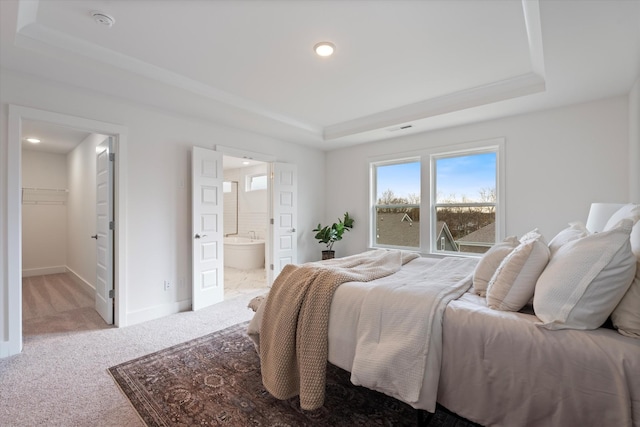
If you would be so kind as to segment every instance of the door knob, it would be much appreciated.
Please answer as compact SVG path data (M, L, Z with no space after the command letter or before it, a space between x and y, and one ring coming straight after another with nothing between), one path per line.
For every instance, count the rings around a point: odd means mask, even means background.
M98 239L98 235L96 234L97 235L93 235L90 237L97 240Z
M197 234L193 237L195 237L195 239L199 239L207 236L206 234L200 235L201 234Z

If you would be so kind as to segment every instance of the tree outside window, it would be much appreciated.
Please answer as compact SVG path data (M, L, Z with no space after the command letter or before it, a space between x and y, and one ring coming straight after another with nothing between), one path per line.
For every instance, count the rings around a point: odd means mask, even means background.
M498 154L502 142L494 145L441 154L426 154L421 157L372 164L374 196L372 218L373 246L384 247L419 248L422 252L479 254L485 252L495 243L501 227L497 226L498 192ZM425 162L430 162L431 176L421 176L421 165ZM421 207L423 224L429 224L429 231L421 233ZM430 235L430 242L420 242L420 235Z
M434 251L451 251L469 253L485 253L496 241L496 178L497 156L495 151L476 153L432 158L434 170L433 192L435 196L433 221L436 232L431 246ZM443 225L446 225L447 235L443 231ZM443 244L448 240L452 240L450 245Z
M420 161L413 160L394 164L379 165L375 167L376 187L376 203L374 207L375 227L375 245L415 248L420 247Z

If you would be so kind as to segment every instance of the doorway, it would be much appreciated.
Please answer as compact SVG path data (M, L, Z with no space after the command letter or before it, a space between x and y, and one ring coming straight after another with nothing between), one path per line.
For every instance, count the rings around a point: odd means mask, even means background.
M103 140L108 137L37 121L23 120L22 125L22 162L21 167L22 189L22 288L23 332L24 336L101 328L107 325L95 311L95 291L93 287L96 255L95 246L87 238L95 227L95 192L88 183L95 182L95 171L91 162L95 154L95 141Z
M225 235L230 244L237 243L245 250L247 245L255 246L260 236L258 228L265 224L264 243L264 254L256 257L259 266L265 265L266 287L271 285L286 264L297 264L297 168L295 164L280 163L262 154L251 154L232 148L216 146L214 150L193 146L191 167L192 219L192 309L197 310L224 300L225 276L224 263L233 268L225 253L232 250L224 244ZM232 199L225 204L232 207L239 203L241 188L249 191L262 190L267 198L266 218L263 214L261 221L255 223L257 230L243 229L239 219L241 210L239 208L225 234L224 229L224 181L225 155L227 159L228 169L241 169L256 160L267 166L266 174L263 168L252 173L242 173L237 179L227 172L227 193L237 187L237 199ZM251 264L242 264L234 268L242 271L252 269ZM260 288L250 287L252 289L263 289L261 278L256 281ZM230 166L235 159L240 162L237 168ZM248 254L242 253L238 258L247 258Z
M23 260L21 247L23 242L22 229L22 202L23 198L22 169L22 153L23 123L31 121L75 129L84 132L113 136L116 152L126 141L127 129L121 126L47 111L13 105L9 105L8 137L7 204L7 217L9 226L7 233L7 276L9 285L7 294L8 308L7 323L8 339L7 346L3 348L3 356L18 354L22 349L23 338L22 281ZM115 229L114 238L114 285L118 291L114 306L114 323L118 326L125 326L126 300L126 291L124 282L126 257L124 252L125 224L125 206L117 195L122 194L126 184L125 166L126 162L126 152L120 154L114 170L115 181L114 188L114 222L120 226Z
M269 164L260 160L223 155L224 180L223 190L224 260L224 284L225 300L262 290L268 290L268 282L266 266L266 250L269 246L269 190L268 186Z
M35 120L22 120L22 158L21 169L22 191L22 281L23 335L28 335L103 328L113 323L113 304L108 304L103 312L96 312L98 297L96 276L101 277L97 273L97 249L106 238L97 239L98 234L96 230L97 178L101 175L96 168L97 147L110 141L108 136ZM107 264L112 265L112 253L108 253L109 259Z

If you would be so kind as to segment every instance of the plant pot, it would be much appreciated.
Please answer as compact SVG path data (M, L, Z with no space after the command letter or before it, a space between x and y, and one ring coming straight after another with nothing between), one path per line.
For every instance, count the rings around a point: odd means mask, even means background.
M332 259L335 258L335 251L333 250L323 250L322 253L322 260Z

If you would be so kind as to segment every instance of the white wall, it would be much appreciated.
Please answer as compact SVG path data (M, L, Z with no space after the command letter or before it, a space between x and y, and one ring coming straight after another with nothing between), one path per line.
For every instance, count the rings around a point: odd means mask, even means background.
M22 225L9 224L7 206L7 180L9 169L6 159L8 158L9 151L7 142L8 136L8 107L5 103L1 90L2 86L2 74L0 73L0 118L0 229L0 357L4 357L16 347L15 340L9 330L9 273L7 268L9 255L7 251L8 241L8 226L16 227Z
M69 191L67 225L68 230L67 263L68 268L79 280L95 289L96 281L96 241L89 237L96 234L96 147L107 137L97 134L91 134L67 155Z
M239 172L240 177L239 184L239 233L242 235L248 235L249 231L253 231L257 234L259 238L265 238L267 234L268 200L268 192L266 189L247 192L246 189L248 176L262 174L267 174L268 169L266 164L256 166L243 168Z
M0 357L4 357L9 351L8 312L7 308L8 276L6 265L6 257L7 237L6 228L8 225L6 214L6 193L5 195L7 169L4 165L3 161L0 171L0 281L3 281L0 285L0 310L2 310L2 314L0 314L0 349L1 347ZM0 128L3 134L6 134L7 122L6 111L4 106L0 106L3 110L0 119ZM0 158L7 159L7 145L3 142L0 146Z
M630 177L629 202L640 203L640 77L636 81L629 95L629 157Z
M630 178L628 123L628 100L626 96L604 100L420 134L332 151L327 154L326 192L325 199L330 200L324 213L324 220L340 217L347 210L355 219L354 229L335 246L340 256L356 253L367 248L369 220L369 173L368 164L371 157L499 137L506 139L506 233L520 235L536 227L549 239L573 220L585 220L592 201L626 202L629 196Z
M22 186L27 188L23 194L22 215L22 262L23 276L58 273L64 272L67 261L66 255L67 243L67 194L42 190L33 191L29 188L67 190L67 160L66 155L27 150L22 151Z
M257 237L264 239L267 237L268 205L268 190L246 191L247 179L248 176L259 174L266 174L268 171L267 163L259 165L225 170L225 181L236 181L238 184L237 214L238 234L241 236L248 236L250 231L255 232ZM225 205L225 222L226 224L228 212L230 216L235 211L234 207Z
M127 159L126 192L121 198L126 214L126 241L121 243L126 250L127 259L126 282L126 322L130 324L170 313L188 305L191 294L190 282L191 266L190 183L190 152L192 145L212 148L217 144L274 156L280 162L297 164L299 172L299 222L298 245L300 262L318 259L310 233L317 222L316 212L323 211L323 202L315 195L324 193L324 181L318 178L324 175L324 155L322 151L248 132L139 106L125 101L4 70L0 73L1 115L2 132L0 136L2 158L0 162L3 184L0 195L2 221L0 228L3 232L15 224L8 224L6 217L6 181L8 138L7 123L8 103L116 124L128 128L127 143L119 149L125 150ZM1 303L0 330L8 338L7 293L10 285L5 273L0 284ZM166 278L176 285L165 291L163 284ZM2 263L6 263L7 255L3 238Z

